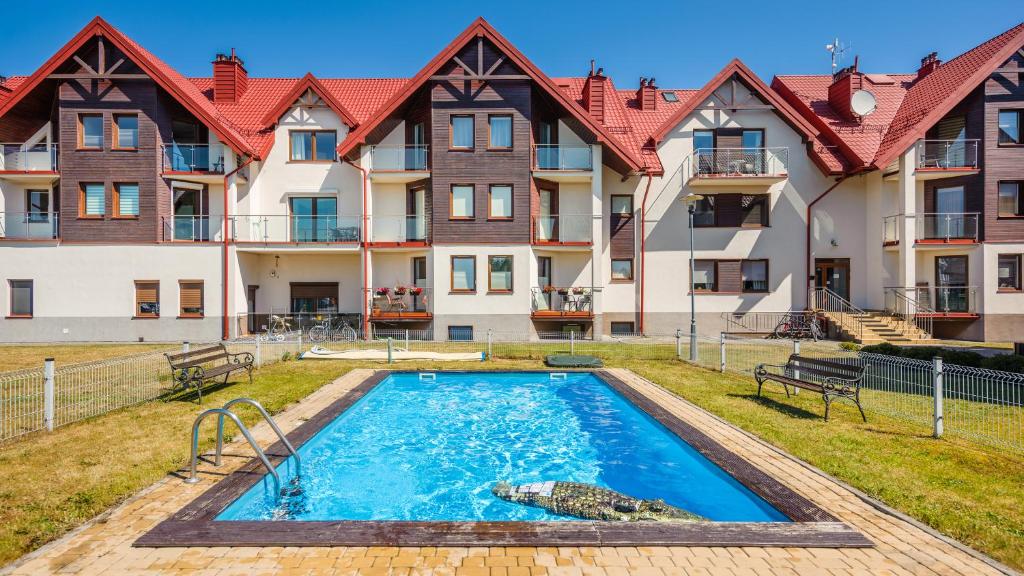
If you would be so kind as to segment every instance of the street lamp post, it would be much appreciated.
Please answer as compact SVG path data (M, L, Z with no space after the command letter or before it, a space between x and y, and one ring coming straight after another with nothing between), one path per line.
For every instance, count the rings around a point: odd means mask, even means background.
M683 198L683 202L687 205L689 226L690 275L689 273L691 313L690 324L690 331L689 358L691 362L698 362L697 332L695 312L696 312L695 299L695 284L694 280L695 270L694 247L694 219L696 208L696 203L704 199L703 195L689 194Z

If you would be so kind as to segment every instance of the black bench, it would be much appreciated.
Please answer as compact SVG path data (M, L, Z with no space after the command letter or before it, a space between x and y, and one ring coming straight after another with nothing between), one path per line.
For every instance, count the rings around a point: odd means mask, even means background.
M222 343L209 346L176 354L165 354L171 367L173 383L172 393L179 387L184 390L190 388L195 388L198 394L198 402L202 402L202 387L205 382L214 380L222 376L225 385L231 373L244 370L248 373L249 383L252 384L253 355L247 352L235 354L230 353Z
M789 387L800 388L822 394L825 405L825 421L828 421L830 405L833 399L847 399L855 403L865 423L866 418L859 399L860 385L864 377L866 367L842 363L836 361L813 358L792 354L785 365L760 364L755 369L754 374L758 384L758 395L760 397L763 383L770 381L781 383L788 397L790 396ZM781 373L769 371L769 367L782 369Z

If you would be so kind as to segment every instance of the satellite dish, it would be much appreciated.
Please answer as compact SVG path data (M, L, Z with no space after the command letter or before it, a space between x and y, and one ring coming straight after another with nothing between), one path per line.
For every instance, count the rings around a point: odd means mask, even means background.
M876 98L872 93L866 90L857 90L852 94L851 101L851 110L860 117L868 116L876 110Z

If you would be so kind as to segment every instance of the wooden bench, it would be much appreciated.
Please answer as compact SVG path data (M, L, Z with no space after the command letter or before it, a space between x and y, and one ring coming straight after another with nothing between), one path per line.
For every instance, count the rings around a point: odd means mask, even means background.
M763 384L769 381L782 383L788 398L790 396L789 387L800 388L822 394L825 405L825 421L828 421L831 401L835 399L847 399L855 403L865 423L866 418L859 399L859 389L864 376L866 367L842 363L836 361L813 358L792 354L785 365L760 364L755 369L754 374L758 384L758 396L760 396ZM769 371L768 367L782 369L781 373Z
M202 403L202 387L205 382L215 380L222 376L225 385L231 373L244 370L248 373L250 385L252 383L253 355L247 352L235 354L230 353L222 343L175 354L165 354L171 367L173 383L172 392L178 388L184 389L195 388L198 394L199 403Z

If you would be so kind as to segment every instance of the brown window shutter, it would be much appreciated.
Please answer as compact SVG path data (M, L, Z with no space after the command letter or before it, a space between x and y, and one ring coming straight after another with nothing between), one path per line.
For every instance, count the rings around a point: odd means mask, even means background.
M717 292L737 293L742 291L741 272L741 261L737 260L719 260L717 264Z
M718 194L715 198L715 203L716 217L717 221L716 225L720 227L741 227L743 218L742 201L743 196L739 194Z
M204 287L202 281L181 281L179 285L180 294L179 298L180 304L180 315L184 316L193 315L203 315L203 293Z
M158 308L154 308L148 305L154 303L159 304L159 282L149 281L136 281L135 286L136 301L135 304L135 312L136 316L158 316L159 312Z

